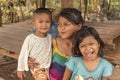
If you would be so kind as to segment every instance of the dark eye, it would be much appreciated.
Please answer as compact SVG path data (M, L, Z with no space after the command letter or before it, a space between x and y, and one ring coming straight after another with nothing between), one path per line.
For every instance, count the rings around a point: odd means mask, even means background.
M57 24L58 28L61 27L61 24L57 23L59 24Z
M89 45L94 45L96 43L89 43Z
M39 21L39 23L42 23L44 21Z
M68 23L63 24L66 26L71 25Z
M51 21L46 21L46 23L51 23Z
M83 48L84 46L85 45L81 45L80 48Z

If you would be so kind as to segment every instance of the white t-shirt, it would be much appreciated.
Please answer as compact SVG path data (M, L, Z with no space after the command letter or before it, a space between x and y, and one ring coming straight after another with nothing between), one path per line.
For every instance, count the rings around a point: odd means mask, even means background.
M41 38L33 34L29 34L24 41L24 42L21 49L18 61L18 69L16 70L21 71L27 71L29 70L28 65L28 57L30 57L34 58L37 63L38 61L40 65L36 67L34 71L41 68L46 68L50 67L51 60L52 54L52 46L51 42L52 44L52 39L50 34L47 34L47 37L43 38Z

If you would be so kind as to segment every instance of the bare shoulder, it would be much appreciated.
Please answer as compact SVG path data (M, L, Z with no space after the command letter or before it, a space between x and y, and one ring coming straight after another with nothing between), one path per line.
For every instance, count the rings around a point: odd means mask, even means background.
M63 42L62 38L58 37L56 39L56 44L58 49L62 52L63 51L64 43L63 44L64 40Z
M64 42L62 38L58 37L56 39L57 44L62 44Z

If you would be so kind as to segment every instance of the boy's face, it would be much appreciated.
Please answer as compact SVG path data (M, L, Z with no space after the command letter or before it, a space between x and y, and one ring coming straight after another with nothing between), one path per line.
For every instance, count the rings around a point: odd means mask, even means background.
M81 43L79 45L79 49L82 54L83 58L84 59L89 60L93 60L97 58L98 57L97 54L98 56L98 51L100 46L96 39L92 36L89 36L85 37Z
M46 13L39 13L41 14L37 14L35 15L32 23L33 25L36 29L36 33L41 35L45 35L49 30L51 26L52 21L51 20L50 16Z
M81 28L81 26L75 25L74 25L66 19L64 17L60 16L58 22L58 28L59 34L61 37L62 38L67 39L68 38L72 38L73 34Z

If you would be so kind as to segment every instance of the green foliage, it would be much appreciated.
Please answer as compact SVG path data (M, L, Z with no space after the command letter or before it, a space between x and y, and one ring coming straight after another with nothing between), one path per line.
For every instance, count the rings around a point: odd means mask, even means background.
M36 0L0 0L2 13L3 14L2 17L3 23L11 23L12 17L14 21L12 22L16 22L24 20L21 18L25 17L25 19L30 19L32 16L33 9L34 11L36 7ZM108 11L108 8L105 6L104 8L105 10L107 15L115 17L114 16L116 17L116 14L118 17L118 12L115 11L120 11L120 0L111 0L110 7ZM61 8L61 0L46 0L46 7L48 8L52 8L54 10L56 11L53 11L53 16L56 16L59 12ZM84 12L85 6L84 8L85 4L84 6L84 0L78 0L74 0L74 7L80 10L81 7L81 11ZM95 5L93 3L94 0L88 0L88 4L87 9L88 7L87 11L89 15L90 14L93 13L95 9ZM101 11L101 5L103 4L103 0L96 0L97 6L99 6L99 7ZM80 1L81 1L81 5L80 6ZM40 0L37 1L40 2ZM40 5L39 2L38 5ZM106 0L109 1L110 1L110 0Z
M120 10L120 0L111 0L111 8L116 10Z
M32 15L32 12L34 8L34 4L33 6L34 3L32 3L29 1L26 2L26 0L9 0L5 1L7 0L3 0L1 1L1 5L2 15L3 13L2 18L2 22L6 24L6 23L17 22L21 21L24 19L22 18L29 19L30 19Z

